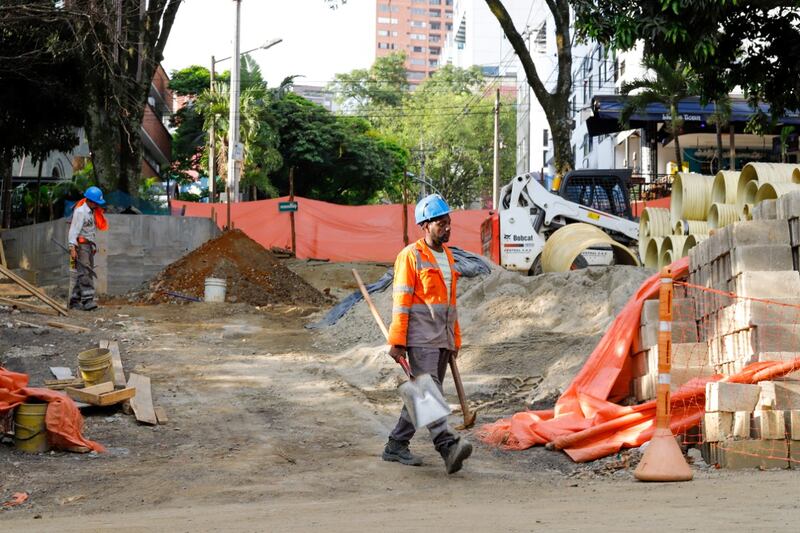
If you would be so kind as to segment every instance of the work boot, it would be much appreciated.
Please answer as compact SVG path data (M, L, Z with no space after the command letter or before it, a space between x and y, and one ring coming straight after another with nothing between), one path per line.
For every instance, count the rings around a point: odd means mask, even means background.
M398 462L405 465L416 466L420 466L423 462L421 457L413 454L410 450L408 441L400 441L389 438L382 454L383 461Z
M446 470L448 474L453 474L459 471L462 467L464 461L472 454L472 445L464 439L459 439L444 447L439 451L445 463Z
M89 301L83 303L81 308L85 311L91 311L97 309L98 307L97 303L93 300L89 300Z

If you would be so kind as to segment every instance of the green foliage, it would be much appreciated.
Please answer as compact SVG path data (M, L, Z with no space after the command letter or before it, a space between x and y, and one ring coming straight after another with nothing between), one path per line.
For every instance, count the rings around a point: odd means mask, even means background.
M599 2L592 0L573 0L579 33L617 50L629 50L639 40L643 41L646 56L661 55L670 64L682 63L691 67L698 76L701 86L700 95L708 102L740 86L753 102L762 101L770 103L773 116L779 116L786 110L800 109L800 64L797 60L800 49L800 11L797 2L742 2L738 0L606 0Z
M373 106L399 106L403 101L408 89L405 66L406 56L404 51L386 56L377 58L369 69L357 69L348 73L336 74L333 83L328 87L339 96L341 102L345 102L351 99L355 101L357 108L362 109Z

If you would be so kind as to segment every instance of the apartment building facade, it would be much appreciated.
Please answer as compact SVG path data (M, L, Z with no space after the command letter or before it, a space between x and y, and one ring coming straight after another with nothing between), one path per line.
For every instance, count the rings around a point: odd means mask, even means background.
M408 81L413 87L426 79L440 67L442 58L442 50L446 33L453 29L453 8L454 0L376 0L376 41L375 57L382 57L402 51L406 53L406 68Z

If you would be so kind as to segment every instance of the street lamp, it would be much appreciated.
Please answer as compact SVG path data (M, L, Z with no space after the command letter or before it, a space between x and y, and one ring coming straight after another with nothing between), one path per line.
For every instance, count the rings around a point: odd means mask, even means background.
M209 202L214 203L216 194L215 173L216 175L215 132L216 115L213 114L209 131ZM214 93L215 71L215 66L219 63L231 59L231 56L217 59L212 54L211 58L210 81L210 91ZM282 42L281 38L268 40L265 44L246 51L241 54L243 55L260 50L265 50Z

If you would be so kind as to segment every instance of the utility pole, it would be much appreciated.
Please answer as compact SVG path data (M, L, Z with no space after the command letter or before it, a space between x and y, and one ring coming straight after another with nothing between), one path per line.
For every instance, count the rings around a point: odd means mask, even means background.
M240 22L241 0L233 0L236 4L234 45L232 58L233 64L231 69L229 129L228 166L228 177L227 182L229 211L230 213L230 201L239 201L239 178L238 174L239 162L242 156L239 146L239 128L240 120L239 104L240 82ZM228 221L230 227L230 217Z
M409 244L408 227L408 185L407 181L408 177L408 173L407 168L404 167L402 185L402 212L403 234L403 238L404 246Z
M209 202L214 204L216 191L215 182L215 157L216 159L215 148L216 144L215 139L215 129L216 115L212 113L211 119L211 123L209 131ZM212 54L211 58L210 81L210 91L214 93L215 71L215 58Z
M494 150L493 173L493 194L492 205L494 210L498 210L499 194L499 175L500 171L499 158L499 122L500 100L500 89L498 88L496 92L494 111Z
M420 175L422 186L422 197L427 196L427 190L425 170L425 165L426 153L421 140L420 141L420 146L419 150L420 156Z

